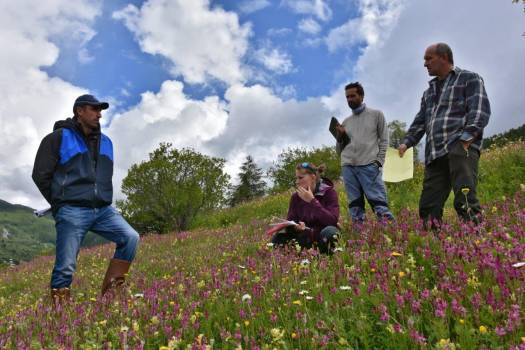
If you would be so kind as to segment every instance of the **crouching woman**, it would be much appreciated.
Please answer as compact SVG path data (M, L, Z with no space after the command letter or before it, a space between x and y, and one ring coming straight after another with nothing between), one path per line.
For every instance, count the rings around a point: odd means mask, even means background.
M321 253L332 253L339 234L337 227L339 216L339 209L338 196L333 187L333 183L328 179L321 176L325 169L323 165L316 167L313 163L305 162L297 165L295 170L296 176L296 191L291 198L288 211L287 219L299 223L294 226L290 226L274 235L272 239L273 246L283 246L294 240L302 247L308 249L316 245Z

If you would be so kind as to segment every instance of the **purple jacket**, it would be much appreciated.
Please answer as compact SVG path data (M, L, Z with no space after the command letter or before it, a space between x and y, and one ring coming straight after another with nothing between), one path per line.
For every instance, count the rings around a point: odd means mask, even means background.
M315 193L315 199L309 203L301 199L296 192L293 194L290 201L287 219L297 222L303 221L311 230L306 230L306 233L309 234L313 242L318 242L320 238L320 234L321 230L328 226L336 226L339 218L339 207L338 196L333 187L333 182L323 177L321 181L317 187Z

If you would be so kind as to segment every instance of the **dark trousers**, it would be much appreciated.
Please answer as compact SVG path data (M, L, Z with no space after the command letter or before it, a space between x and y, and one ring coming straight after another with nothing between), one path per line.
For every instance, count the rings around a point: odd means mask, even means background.
M444 205L452 188L454 194L454 207L460 218L464 221L478 223L481 219L481 210L479 202L476 195L476 190L479 159L480 155L479 151L471 147L466 151L459 140L450 146L448 154L433 161L425 167L425 171L422 192L419 205L419 215L427 224L430 219L432 222L432 228L441 223L443 214Z
M313 243L308 234L295 231L292 227L285 230L277 232L272 238L272 243L276 246L283 246L288 244L294 240L303 248L308 249L312 247ZM333 226L326 226L320 233L321 240L316 243L321 253L327 254L331 254L337 242L339 232L337 228Z

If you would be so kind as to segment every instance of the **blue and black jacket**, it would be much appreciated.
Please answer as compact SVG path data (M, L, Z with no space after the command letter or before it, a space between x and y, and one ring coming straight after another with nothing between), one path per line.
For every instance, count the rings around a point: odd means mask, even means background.
M73 117L55 123L52 133L48 135L42 140L36 156L32 176L35 183L45 198L51 205L54 214L62 206L67 205L98 208L111 204L113 193L112 183L113 167L113 149L111 140L99 130L94 131L86 138L78 121Z

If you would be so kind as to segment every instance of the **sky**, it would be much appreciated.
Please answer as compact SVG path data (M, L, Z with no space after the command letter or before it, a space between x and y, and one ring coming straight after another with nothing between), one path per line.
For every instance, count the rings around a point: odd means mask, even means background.
M334 143L327 129L331 115L343 119L350 114L344 95L344 85L357 80L365 87L365 103L383 111L387 121L400 120L410 124L417 112L422 94L430 79L422 64L425 47L436 42L446 42L452 47L456 66L479 73L484 78L493 113L484 135L491 135L525 124L523 108L525 40L525 16L523 5L501 0L439 0L150 0L146 1L28 0L0 2L0 65L0 92L3 102L0 106L0 199L37 208L48 206L31 179L33 162L41 139L51 131L55 121L71 117L74 98L88 92L111 104L101 120L103 130L113 141L115 153L114 198L122 198L121 183L131 165L148 159L148 155L162 142L170 142L176 148L190 147L202 153L227 159L226 170L234 181L240 165L249 154L264 169L268 168L282 151L290 147L317 147Z

